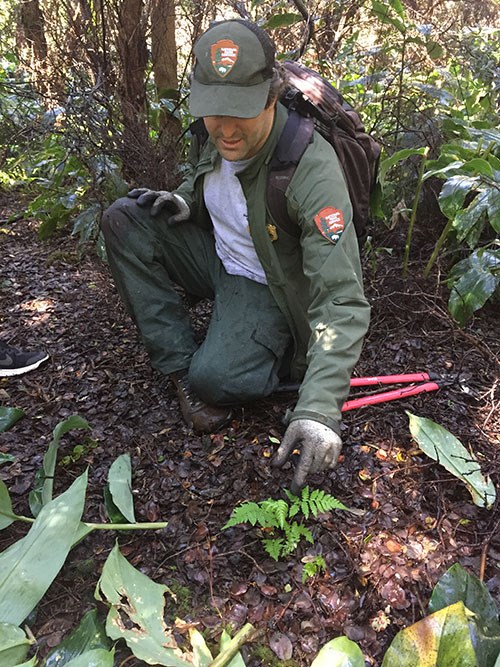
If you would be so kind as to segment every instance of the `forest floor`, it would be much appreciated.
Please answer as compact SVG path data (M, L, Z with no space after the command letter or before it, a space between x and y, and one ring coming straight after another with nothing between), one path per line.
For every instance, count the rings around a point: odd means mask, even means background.
M15 208L3 201L0 231L1 338L15 345L48 350L51 359L39 369L23 376L0 379L0 405L22 408L26 416L0 437L0 451L15 456L15 463L1 466L0 473L10 490L16 513L29 515L28 495L56 424L76 413L89 422L90 432L72 431L62 438L54 490L61 492L88 467L89 481L84 520L105 521L103 490L111 463L122 453L131 454L136 517L138 521L169 521L165 530L134 533L94 532L75 548L30 621L41 657L76 625L86 611L97 606L93 592L103 564L117 540L126 559L155 581L169 585L178 598L167 614L195 623L214 642L223 627L239 628L249 621L262 633L242 649L248 666L279 665L309 666L320 647L335 636L346 635L359 644L369 665L378 665L396 632L425 616L432 587L449 566L458 562L483 579L500 606L500 514L498 501L490 511L474 505L464 484L420 451L410 435L407 411L441 424L475 454L483 471L500 488L500 336L499 305L485 307L465 329L456 327L447 313L444 275L425 281L420 277L436 236L423 228L415 235L408 280L401 278L404 229L376 229L372 252L364 258L366 290L372 306L372 322L355 376L429 371L454 380L436 392L346 412L343 425L343 457L336 469L310 479L311 487L323 489L363 515L335 511L309 521L315 545L300 545L296 553L277 563L265 554L256 528L238 527L221 531L233 508L243 501L282 497L292 475L291 467L276 472L269 461L283 430L281 418L294 401L294 394L279 394L241 409L223 432L202 438L185 428L173 387L152 370L135 329L119 301L106 266L91 251L79 258L74 237L63 235L41 242L37 237L35 220L9 219ZM303 557L322 553L328 571L302 582ZM16 522L0 534L1 550L26 533L24 525ZM202 303L193 310L194 323L201 335L210 307ZM383 614L390 623L383 630L372 621ZM123 650L127 667L143 664Z

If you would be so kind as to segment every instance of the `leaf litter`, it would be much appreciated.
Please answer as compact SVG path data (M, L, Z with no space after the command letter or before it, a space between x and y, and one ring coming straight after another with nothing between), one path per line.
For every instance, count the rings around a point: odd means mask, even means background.
M14 512L29 514L28 495L56 424L76 413L91 425L88 433L69 432L61 443L59 456L81 455L56 468L53 493L58 494L89 467L89 482L84 521L106 521L102 492L112 462L125 453L131 456L136 521L169 521L164 531L119 535L120 549L134 567L175 593L174 614L202 629L207 639L217 645L222 628L230 624L237 630L249 621L262 631L259 641L283 661L289 656L300 667L310 665L319 648L334 637L345 635L359 644L368 661L377 666L396 632L424 615L433 586L446 569L457 561L483 578L500 603L500 539L498 507L488 511L474 505L463 483L422 453L410 435L405 409L442 425L473 451L483 471L498 487L500 450L498 310L488 306L462 331L453 326L446 314L446 294L420 279L417 261L411 281L402 281L397 249L405 242L402 232L380 230L377 244L397 250L377 266L365 265L367 292L372 305L372 324L355 374L364 375L428 370L463 377L469 390L463 393L459 381L435 393L353 411L343 419L343 460L335 470L310 478L310 488L322 488L363 515L331 512L309 522L315 544L301 546L296 555L276 563L263 552L257 528L221 531L235 506L242 502L281 497L293 474L290 466L279 472L270 468L270 459L283 433L281 419L295 398L285 393L244 407L221 434L197 437L183 425L173 388L150 367L139 337L120 303L105 266L90 252L76 263L64 261L65 252L74 253L73 239L63 236L40 243L33 223L21 220L9 224L13 234L1 235L1 256L9 258L0 268L2 299L2 337L15 344L48 349L51 360L35 372L0 382L2 405L23 409L26 415L1 437L0 452L16 459L1 466L0 476L13 492ZM70 559L39 606L31 624L42 656L54 639L51 621L64 616L77 626L84 613L95 606L92 593L117 535L92 534L72 550ZM301 558L321 553L327 565L326 572L303 582ZM202 302L193 308L193 320L201 337L209 315L209 304ZM26 533L16 522L0 533L2 549ZM263 664L252 641L242 652L249 667ZM424 231L413 239L422 254L428 253L432 236ZM74 450L90 436L94 445ZM57 261L48 260L57 251Z

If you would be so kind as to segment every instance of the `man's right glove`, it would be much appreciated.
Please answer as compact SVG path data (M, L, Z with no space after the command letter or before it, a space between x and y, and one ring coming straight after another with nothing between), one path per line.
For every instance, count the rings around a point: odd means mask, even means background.
M285 433L279 448L272 463L274 467L281 467L289 458L295 449L300 449L300 456L290 488L291 492L295 495L299 495L308 475L313 474L322 470L335 467L341 451L342 445L340 436L332 429L316 421L309 419L298 419L290 422Z
M183 198L176 194L166 191L157 191L144 188L137 188L130 191L127 196L136 199L138 205L142 207L151 206L150 215L153 217L159 215L162 210L170 214L167 218L167 224L173 226L190 218L190 210L188 205Z

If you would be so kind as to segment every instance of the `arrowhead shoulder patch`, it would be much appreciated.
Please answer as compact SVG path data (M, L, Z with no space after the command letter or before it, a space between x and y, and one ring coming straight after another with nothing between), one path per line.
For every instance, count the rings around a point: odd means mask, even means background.
M340 238L344 230L344 223L342 211L339 210L332 207L325 207L318 212L314 219L315 224L319 232L332 244L336 244Z

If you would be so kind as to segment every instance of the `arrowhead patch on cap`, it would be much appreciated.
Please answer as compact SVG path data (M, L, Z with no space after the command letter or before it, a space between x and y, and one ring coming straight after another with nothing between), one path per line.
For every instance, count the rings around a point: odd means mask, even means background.
M231 70L237 61L239 48L231 39L222 39L211 45L211 58L212 64L217 74L223 79Z

